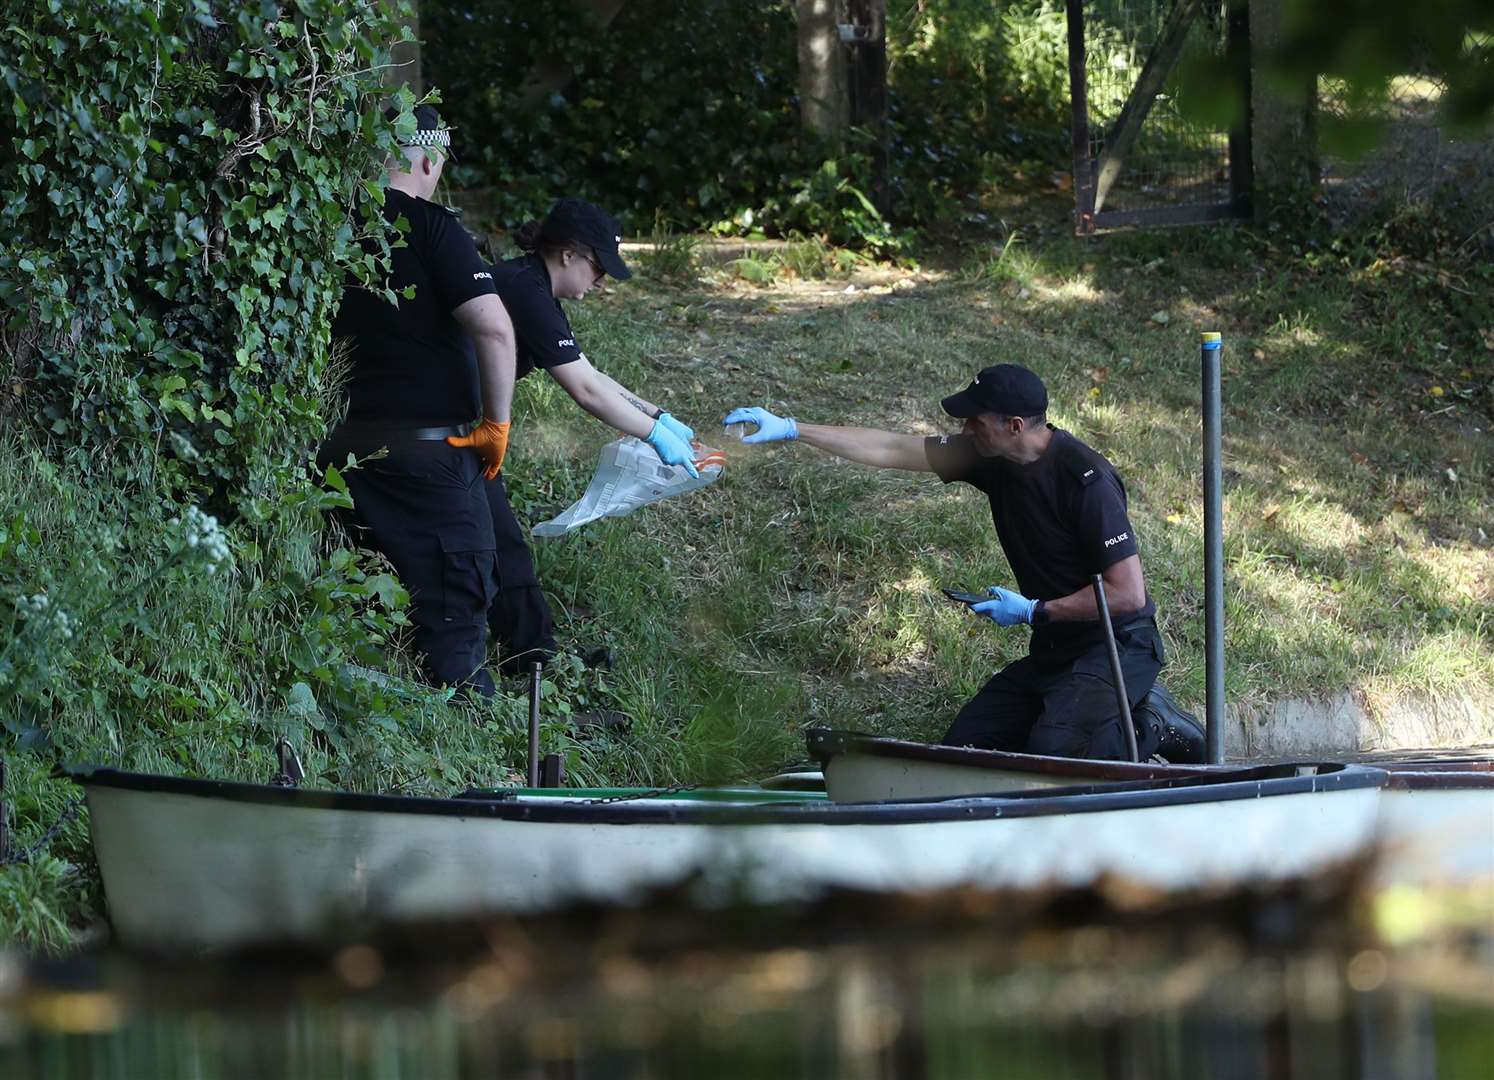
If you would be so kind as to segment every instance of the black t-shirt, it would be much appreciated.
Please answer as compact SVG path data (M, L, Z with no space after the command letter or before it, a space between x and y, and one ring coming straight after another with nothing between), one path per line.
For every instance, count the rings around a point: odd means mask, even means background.
M495 286L514 326L517 355L516 378L521 378L536 369L550 369L579 359L582 355L563 309L553 294L551 280L543 259L537 255L529 254L495 264L491 269Z
M391 223L402 216L410 223L404 246L393 248L388 284L399 296L397 306L361 286L346 287L333 327L333 336L348 339L352 345L349 393L349 420L380 420L394 427L440 426L468 422L482 413L479 377L472 344L451 312L466 301L495 292L490 273L470 236L448 210L392 188L387 190L383 213ZM413 298L405 298L401 290L414 286Z
M1114 467L1099 453L1065 431L1049 426L1053 434L1043 456L1027 465L979 455L972 439L962 435L931 437L925 441L926 459L944 482L966 481L987 494L999 540L1016 577L1018 590L1029 599L1053 600L1089 586L1091 576L1139 552L1135 531L1128 518L1125 488ZM1056 646L1098 641L1103 637L1098 621L1052 622L1034 628L1034 648L1041 643ZM1112 624L1118 627L1155 615L1155 606L1149 595L1142 610L1115 615Z

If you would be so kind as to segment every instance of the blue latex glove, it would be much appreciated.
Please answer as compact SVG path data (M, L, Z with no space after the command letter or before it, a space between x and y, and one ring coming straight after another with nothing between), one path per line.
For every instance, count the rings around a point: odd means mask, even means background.
M748 444L774 441L793 440L798 439L798 430L794 418L781 418L760 407L736 408L724 418L723 425L750 423L756 425L758 431L743 438L743 442Z
M678 436L661 420L656 420L646 440L665 464L683 466L692 478L699 478L699 473L694 463L694 452L689 443Z
M1001 626L1011 626L1019 624L1030 624L1038 602L1029 599L1013 591L992 585L987 591L995 598L971 605L971 611L987 616Z
M663 424L674 434L687 444L693 442L695 435L694 430L674 417L670 413L661 411L657 418L658 422Z

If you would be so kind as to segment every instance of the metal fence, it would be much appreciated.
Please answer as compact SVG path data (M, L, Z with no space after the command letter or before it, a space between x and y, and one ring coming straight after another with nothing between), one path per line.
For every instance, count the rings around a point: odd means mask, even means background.
M1111 224L1177 223L1235 216L1245 211L1244 193L1248 190L1248 153L1242 118L1209 117L1208 110L1188 107L1209 97L1210 84L1238 77L1245 24L1220 0L1069 0L1071 85L1074 89L1076 225L1081 233ZM1231 169L1235 159L1246 165L1244 175Z
M1417 65L1372 92L1354 90L1340 78L1320 77L1317 89L1320 164L1324 196L1342 217L1386 205L1410 205L1433 199L1483 204L1478 219L1487 219L1487 201L1494 192L1494 131L1457 137L1443 128L1438 111L1447 87L1441 75L1428 65Z
M1183 76L1175 71L1159 94L1106 204L1114 210L1228 200L1228 131L1204 125L1183 115L1183 96L1189 91ZM1103 152L1106 133L1113 128L1147 58L1159 43L1159 35L1172 4L1161 0L1110 0L1102 4L1086 4L1088 47L1086 65L1091 125L1089 136L1091 155L1096 158ZM1207 5L1203 17L1194 20L1184 45L1183 68L1202 56L1223 55L1226 43L1222 4Z

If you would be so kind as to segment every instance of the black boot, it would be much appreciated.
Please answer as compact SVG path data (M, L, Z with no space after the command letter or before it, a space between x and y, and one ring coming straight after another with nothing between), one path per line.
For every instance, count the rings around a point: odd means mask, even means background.
M1168 691L1159 683L1155 683L1133 711L1133 718L1142 742L1153 753L1174 764L1203 764L1206 759L1206 737L1203 727L1193 715L1183 710Z

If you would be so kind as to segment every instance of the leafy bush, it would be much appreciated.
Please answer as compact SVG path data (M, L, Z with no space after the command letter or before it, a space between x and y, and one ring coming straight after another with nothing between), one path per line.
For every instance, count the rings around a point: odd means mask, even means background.
M399 27L396 4L340 0L214 5L201 0L81 0L27 5L0 38L0 134L16 162L0 214L0 508L0 744L8 767L18 846L34 844L74 797L70 785L47 778L53 761L87 759L152 771L266 780L277 735L297 742L316 781L352 789L443 789L500 774L523 750L517 697L474 712L415 682L400 643L405 595L386 565L336 544L326 531L327 512L350 504L341 475L307 467L336 398L329 324L348 275L368 281L382 257L382 162L394 143L375 76ZM0 912L30 910L1 934L57 946L88 909L85 823L77 819L29 863L0 869ZM568 688L553 680L545 713L553 720Z
M40 423L65 448L70 468L116 484L173 491L262 518L272 513L276 471L323 432L321 387L327 368L327 325L341 295L344 266L368 272L359 241L365 226L348 211L354 190L376 191L377 164L391 140L375 111L357 106L374 89L367 74L394 27L390 5L301 0L292 13L272 4L247 5L221 21L208 3L95 2L31 5L0 46L10 103L0 123L20 162L16 187L0 211L0 298L8 312L12 410Z

